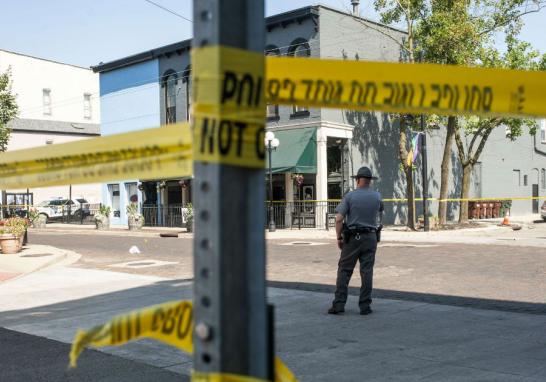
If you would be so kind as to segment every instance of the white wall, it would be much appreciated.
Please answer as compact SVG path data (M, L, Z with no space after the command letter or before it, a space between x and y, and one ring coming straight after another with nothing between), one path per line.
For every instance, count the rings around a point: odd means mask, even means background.
M89 137L64 134L43 133L23 132L13 132L10 139L8 147L8 151L24 149L46 145L47 140L51 140L54 144L70 142L83 139L87 139ZM101 203L101 184L86 184L84 185L76 185L72 186L72 194L73 198L82 197L91 203ZM54 197L64 197L68 198L69 194L69 185L64 186L30 189L30 193L34 193L34 205L42 201ZM20 189L18 190L6 190L10 193L24 193L27 189Z
M0 50L0 71L3 72L11 66L12 78L12 90L17 96L17 103L19 107L19 118L49 120L80 123L100 123L99 80L98 74L92 72L92 70L67 64L50 61ZM43 100L43 88L51 89L51 115L44 115ZM84 93L91 93L91 119L84 118Z

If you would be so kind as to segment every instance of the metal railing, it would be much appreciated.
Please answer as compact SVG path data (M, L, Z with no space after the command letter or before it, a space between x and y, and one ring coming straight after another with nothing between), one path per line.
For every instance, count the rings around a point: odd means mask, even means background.
M144 218L144 226L153 227L179 227L181 228L186 226L186 208L181 204L177 205L169 205L149 206L145 205L141 207Z
M296 229L307 228L328 229L335 226L335 209L340 201L296 201L292 202L278 201L271 202L273 218L277 229ZM265 202L266 214L266 228L269 223L271 217L270 206L270 202Z
M101 203L84 203L86 204L70 205L29 206L25 205L2 205L1 208L3 218L8 218L16 216L27 218L31 216L31 211L35 211L38 214L45 216L47 223L86 224L94 224L94 216L100 209Z

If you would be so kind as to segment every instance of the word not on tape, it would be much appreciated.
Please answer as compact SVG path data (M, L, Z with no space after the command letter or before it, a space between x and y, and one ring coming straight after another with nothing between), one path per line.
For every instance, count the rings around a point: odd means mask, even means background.
M337 108L367 111L382 111L400 113L431 113L447 115L497 115L520 116L546 116L546 72L480 68L472 68L443 65L330 60L306 58L278 57L266 57L266 73L267 81L266 98L269 103Z
M108 322L97 326L88 331L79 330L76 334L70 352L70 367L76 367L78 358L86 346L102 347L107 346L118 346L140 338L150 338L158 340L191 354L193 350L193 306L191 301L172 301L123 314L115 317ZM207 373L193 372L192 381L245 382L267 382L260 379L249 377L223 373ZM296 377L277 356L275 362L275 382L297 382Z
M263 54L228 47L210 46L192 50L192 65L194 69L193 94L194 99L193 112L194 151L194 159L199 162L213 163L260 169L264 169L265 151L265 99L264 58Z
M41 187L46 186L89 183L125 179L150 179L189 176L193 173L191 133L188 124L178 124L115 135L4 153L0 155L0 189Z

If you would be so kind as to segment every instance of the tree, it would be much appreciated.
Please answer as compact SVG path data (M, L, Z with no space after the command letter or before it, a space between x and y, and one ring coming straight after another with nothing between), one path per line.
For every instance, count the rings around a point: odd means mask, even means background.
M524 15L540 11L546 4L546 0L437 0L433 1L419 0L374 0L375 9L380 14L382 22L388 25L405 25L408 38L399 44L407 62L412 63L422 60L431 63L472 66L476 64L483 49L491 44L499 33L512 30ZM458 128L458 120L456 116L449 116L447 120L446 136L441 167L441 177L439 211L439 224L446 224L447 204L445 200L448 196L451 152ZM366 26L388 36L395 41L399 41L388 33L363 21ZM400 159L403 164L405 151L400 149ZM409 175L405 170L407 182L411 182ZM400 123L401 128L408 124ZM401 131L401 139L405 138ZM412 195L407 195L408 201ZM402 120L405 116L399 116Z
M471 176L475 165L478 161L488 139L493 129L505 127L507 138L513 141L522 135L526 129L533 135L536 133L537 123L535 119L527 118L487 117L475 117L461 118L461 129L456 132L456 141L458 156L463 170L462 179L461 200L459 215L459 224L468 224L468 201ZM482 63L483 67L526 70L546 70L546 54L539 61L539 53L531 48L529 43L519 41L516 37L519 31L519 25L514 25L506 39L507 51L502 55L498 49L491 48L482 50ZM462 139L461 132L465 136L466 142Z
M18 108L15 97L11 91L11 73L9 69L5 72L0 74L0 152L6 151L10 136L11 129L7 127L8 122L16 116L18 111Z

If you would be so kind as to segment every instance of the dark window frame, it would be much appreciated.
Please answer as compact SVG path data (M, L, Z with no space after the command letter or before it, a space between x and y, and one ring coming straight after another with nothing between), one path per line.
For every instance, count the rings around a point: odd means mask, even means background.
M190 121L191 117L191 105L192 107L191 98L191 88L192 84L191 71L191 64L187 66L182 74L182 84L183 82L185 89L186 105L186 121Z
M288 51L288 55L292 57L311 57L311 49L309 43L309 41L303 38L296 38L290 45ZM304 106L292 105L292 114L290 115L290 119L306 118L310 116L310 111L308 106ZM305 55L296 55L300 47L304 47L305 51ZM302 108L299 111L298 108Z
M176 85L178 85L178 75L174 70L170 69L163 74L162 81L162 85L164 98L164 102L165 124L173 124L177 122L176 115L176 102L177 96ZM170 86L174 86L174 98L173 102L174 106L167 106L170 104L169 99L170 95L169 94ZM174 80L171 80L171 77L174 77ZM169 83L172 82L172 84Z

